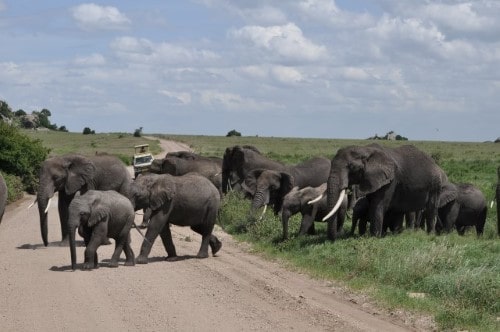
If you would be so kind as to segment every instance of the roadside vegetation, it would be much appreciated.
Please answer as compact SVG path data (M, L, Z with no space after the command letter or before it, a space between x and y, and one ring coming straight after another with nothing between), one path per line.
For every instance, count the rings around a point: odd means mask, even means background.
M293 269L345 285L356 291L368 294L379 304L395 310L401 308L430 315L434 318L440 330L500 331L500 241L496 234L496 206L489 209L484 234L481 238L477 238L473 229L462 236L455 233L440 236L428 235L422 231L406 231L399 235L378 239L370 237L344 237L332 243L326 238L326 226L322 223L316 223L317 235L297 236L300 219L298 215L290 220L290 240L281 241L281 221L269 209L261 221L249 224L248 214L251 204L237 193L230 193L224 198L219 221L225 230L240 240L250 242L254 251L272 259L277 259ZM430 154L447 173L451 181L472 183L481 189L489 202L493 199L496 182L496 169L500 162L500 144L490 143L390 141L378 140L377 143L388 146L412 144ZM185 142L201 155L222 157L226 148L239 144L249 144L255 146L268 157L290 164L299 162L314 156L332 157L339 148L349 145L364 145L374 142L369 140L316 139L249 137L234 136L228 137L169 135L156 135L162 138ZM49 148L52 155L74 152L93 155L96 151L107 152L129 160L133 145L149 143L154 153L159 153L158 143L128 134L107 134L85 135L73 133L31 131L26 133L31 139L40 140L45 148ZM350 229L351 224L348 216L344 229Z

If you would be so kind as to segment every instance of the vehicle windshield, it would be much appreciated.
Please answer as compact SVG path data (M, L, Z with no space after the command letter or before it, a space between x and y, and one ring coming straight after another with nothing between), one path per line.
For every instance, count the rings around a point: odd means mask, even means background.
M153 159L153 157L149 155L149 156L136 157L135 159L135 163L138 164L148 163L152 161Z

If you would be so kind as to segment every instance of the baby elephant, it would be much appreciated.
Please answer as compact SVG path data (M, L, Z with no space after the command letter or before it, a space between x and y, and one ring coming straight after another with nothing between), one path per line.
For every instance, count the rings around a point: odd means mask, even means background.
M188 226L202 236L201 246L197 255L198 258L207 258L209 245L214 256L223 244L212 233L216 220L220 203L220 196L216 187L206 178L195 173L189 173L181 176L149 174L141 175L132 183L130 195L136 209L150 208L152 213L149 225L142 245L140 254L137 258L137 263L146 264L153 244L159 234L170 259L176 256L176 251L172 239L170 228L170 224L181 226Z
M125 252L126 258L125 266L133 266L135 263L135 257L130 245L130 230L134 222L135 214L133 206L129 199L113 190L107 191L102 191L90 190L84 194L75 197L69 206L69 232L71 259L71 265L73 270L75 270L76 264L76 256L75 231L78 226L78 233L84 238L86 248L83 269L98 268L97 248L109 238L115 239L115 250L109 264L110 267L117 267L122 250Z

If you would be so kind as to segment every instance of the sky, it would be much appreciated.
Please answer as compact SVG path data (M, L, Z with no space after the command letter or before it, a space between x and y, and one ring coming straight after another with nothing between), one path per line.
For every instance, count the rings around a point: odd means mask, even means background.
M500 0L277 0L273 1L255 0L82 1L56 0L33 1L17 0L0 0L0 100L5 100L14 111L22 109L28 113L46 108L51 111L50 121L73 132L82 132L86 126L98 132L133 132L142 126L144 133L152 133L223 136L233 129L245 136L363 139L393 131L412 140L465 141L492 141L500 136Z

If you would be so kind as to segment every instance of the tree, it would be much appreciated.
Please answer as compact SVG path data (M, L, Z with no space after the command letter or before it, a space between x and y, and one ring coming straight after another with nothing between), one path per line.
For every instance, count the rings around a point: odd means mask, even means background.
M83 134L86 135L91 134L95 134L95 131L90 129L89 127L85 127L83 130Z
M237 131L234 129L230 131L229 131L226 136L226 137L237 136L241 136L241 133Z
M134 135L132 136L137 137L141 137L142 135L142 133L143 127L141 127L139 128L134 131Z
M27 115L27 114L24 110L20 109L18 110L13 114L17 117L19 117Z
M60 126L58 129L59 131L64 132L68 132L67 128L63 125L64 126Z
M0 101L0 115L2 115L7 118L12 118L12 111L9 105L5 101L1 100Z

